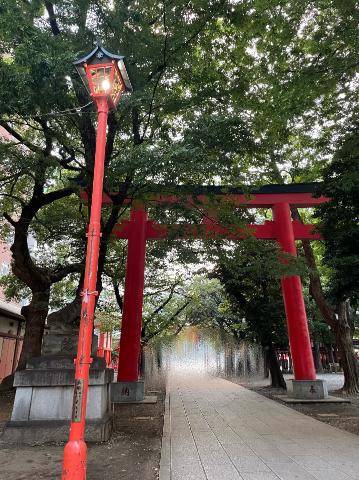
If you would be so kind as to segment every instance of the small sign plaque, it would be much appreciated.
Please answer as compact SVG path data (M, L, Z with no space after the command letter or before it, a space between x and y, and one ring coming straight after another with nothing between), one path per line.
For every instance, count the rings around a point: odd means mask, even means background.
M129 389L128 387L123 387L121 391L121 396L124 396L129 397L130 394Z
M84 383L83 379L76 379L75 382L74 391L73 404L72 417L72 421L77 423L81 421L82 405L83 392L84 388Z

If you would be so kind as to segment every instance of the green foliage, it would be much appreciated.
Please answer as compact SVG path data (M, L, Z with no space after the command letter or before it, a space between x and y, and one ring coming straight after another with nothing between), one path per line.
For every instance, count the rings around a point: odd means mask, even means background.
M160 290L152 284L152 288L146 288L144 306L142 340L145 344L151 341L163 340L179 333L186 326L199 326L227 332L239 339L241 335L241 323L233 312L223 287L217 279L210 279L202 275L195 275L187 280L177 276L176 280L167 278L167 283Z
M242 319L234 312L224 289L219 280L214 278L210 279L200 276L196 276L193 280L189 287L189 294L191 295L192 301L187 310L187 320L193 325L198 325L218 329L229 333L239 339L241 338L243 331L243 326Z
M306 308L307 312L310 335L313 342L317 342L325 345L329 345L335 343L334 338L331 332L329 327L323 320L318 308L313 300L306 297Z
M348 298L357 303L359 299L359 130L357 125L345 139L336 152L332 162L323 170L323 183L320 192L330 198L330 202L322 205L317 209L316 214L320 221L320 228L323 234L325 247L323 260L329 268L329 285L330 293L334 301L338 302Z
M255 240L238 244L232 251L222 254L219 259L218 270L218 275L231 301L232 308L245 326L246 335L264 346L274 344L279 347L287 346L287 338L285 324L285 315L279 279L281 275L280 268L278 268L278 251L275 245Z
M107 333L107 332L111 333L120 328L119 318L117 313L111 311L97 310L95 319L95 323L99 329L102 333Z
M50 302L49 306L52 311L62 308L65 304L71 301L75 296L79 281L79 275L73 274L66 277L66 278L59 282L54 283L51 288L51 293Z
M31 293L29 289L15 276L11 273L7 273L9 274L4 274L0 276L0 286L3 290L5 297L8 301L14 300L19 302L30 297Z
M45 268L83 260L88 209L78 200L79 185L91 191L96 119L94 109L91 105L78 112L70 110L89 103L89 99L74 71L72 61L91 49L95 37L100 37L109 50L126 55L130 76L135 88L134 94L122 99L117 110L109 117L109 145L104 189L117 192L125 180L129 186L126 194L146 197L153 184L220 184L234 186L253 183L307 181L320 179L322 165L330 160L336 139L343 138L357 113L358 104L356 75L358 62L358 5L353 1L323 0L260 0L238 2L231 0L153 2L148 0L128 1L59 0L53 4L55 15L50 21L43 1L0 0L0 124L16 137L14 142L0 141L0 209L16 219L31 196L36 180L42 179L45 193L71 187L75 193L43 207L31 221L30 232L37 242L37 249L31 253L39 266ZM174 250L182 264L201 264L207 254L214 259L219 246L228 247L221 241L203 244L169 239L148 248L149 269L154 277L162 267L163 259ZM285 272L305 272L299 261L284 267L270 256L263 267L261 249L247 244L238 247L232 261L241 265L242 274L237 283L276 278ZM357 260L355 252L327 244L325 261L338 284L331 283L333 291L352 295L357 283L347 281L355 274L346 266ZM109 239L104 279L123 283L124 269L124 243ZM195 208L189 212L180 207L170 212L150 206L151 218L164 221L197 221L202 212ZM64 303L75 289L74 281L53 288L53 305ZM250 218L239 211L231 214L222 204L219 216L220 221L242 224ZM220 291L202 301L213 300L216 314L233 315ZM245 245L253 254L247 266L239 257ZM103 210L104 225L111 217L111 207ZM125 218L128 212L124 206L116 215ZM340 221L340 215L334 215L327 223ZM7 238L8 229L2 227L2 238Z

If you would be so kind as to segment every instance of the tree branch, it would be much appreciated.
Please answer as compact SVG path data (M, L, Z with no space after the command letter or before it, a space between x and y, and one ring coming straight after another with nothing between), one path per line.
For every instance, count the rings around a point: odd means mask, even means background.
M115 295L116 300L122 314L123 310L123 300L121 294L120 296L119 286L113 278L112 283Z
M159 328L150 334L145 336L143 340L145 344L146 343L154 337L169 327L173 320L190 304L192 300L189 300L186 302L179 308L177 310L165 323L161 324Z
M4 211L3 215L6 220L14 227L16 226L16 221L15 221L5 212Z
M57 22L56 15L54 9L53 3L49 1L45 1L45 6L49 16L49 21L52 33L56 36L60 34L61 33Z
M75 193L76 189L73 187L67 187L62 189L61 189L50 192L46 194L43 194L40 200L41 205L44 206L49 204L55 201L66 197L74 193Z
M84 268L84 264L82 263L73 263L75 264L70 264L62 267L58 266L53 271L49 273L49 278L50 276L51 283L55 283L61 280L71 273L80 273L82 272Z
M41 154L45 154L42 148L24 139L18 132L8 125L8 123L2 120L0 120L0 125L13 137L20 142L20 143L28 148L35 153Z

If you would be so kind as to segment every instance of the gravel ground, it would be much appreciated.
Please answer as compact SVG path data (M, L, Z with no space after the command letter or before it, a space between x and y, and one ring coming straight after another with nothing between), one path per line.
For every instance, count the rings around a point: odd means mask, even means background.
M165 388L164 378L157 377L155 381L147 382L147 393L158 397L157 405L117 406L114 417L114 434L109 442L89 445L88 456L88 480L141 480L158 480L164 408ZM0 480L49 480L60 479L62 462L63 448L62 444L31 447L23 446L19 448L0 444ZM0 393L0 432L10 417L14 396L14 392Z

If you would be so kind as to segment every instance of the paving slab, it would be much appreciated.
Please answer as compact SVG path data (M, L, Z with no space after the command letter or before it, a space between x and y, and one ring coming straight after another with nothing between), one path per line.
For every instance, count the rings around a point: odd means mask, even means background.
M199 374L185 375L170 373L168 381L160 470L160 480L328 480L359 480L359 437L321 422L262 396L241 386L220 378Z

